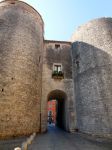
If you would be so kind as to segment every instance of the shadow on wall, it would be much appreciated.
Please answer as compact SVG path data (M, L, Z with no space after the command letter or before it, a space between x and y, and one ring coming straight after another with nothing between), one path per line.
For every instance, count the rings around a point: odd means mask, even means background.
M72 66L72 62L70 50L71 46L69 45L70 46L65 46L64 48L56 50L55 48L49 47L46 49L46 57L47 61L46 61L48 69L52 71L53 65L53 63L58 63L62 64L63 69L64 73L64 78L69 79L73 78L72 77L72 68L69 66Z
M73 59L74 80L75 85L76 101L77 122L77 127L79 131L91 134L99 135L100 136L108 136L106 135L112 136L112 50L108 48L108 51L105 47L103 50L83 42L74 42L72 46L73 50L72 49Z

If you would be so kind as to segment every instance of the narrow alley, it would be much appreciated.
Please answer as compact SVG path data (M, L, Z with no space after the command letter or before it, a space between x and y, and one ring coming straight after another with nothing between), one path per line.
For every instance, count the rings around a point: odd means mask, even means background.
M52 125L51 124L48 128L48 132L44 134L40 135L37 136L33 142L32 145L29 146L29 150L112 150L112 144L111 142L101 141L101 139L94 141L94 139L89 140L87 137L86 139L84 135L80 135L79 133L71 134L60 129Z
M31 145L28 146L28 150L112 150L112 142L110 141L108 141L108 142L103 139L96 139L88 137L85 135L78 133L74 133L72 134L64 131L56 127L52 124L48 126L48 132L40 135L37 135ZM22 138L17 138L10 140L1 140L0 143L0 150L14 150L15 147L21 147L21 144L28 138L26 137L20 137Z

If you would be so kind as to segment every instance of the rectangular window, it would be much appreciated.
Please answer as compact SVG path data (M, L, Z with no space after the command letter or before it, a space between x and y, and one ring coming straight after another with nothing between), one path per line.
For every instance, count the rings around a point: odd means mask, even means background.
M60 48L60 44L55 44L55 49L59 49Z
M64 75L62 65L61 63L54 63L53 66L52 78L57 79L63 79L64 77Z
M62 69L61 65L54 65L54 71L59 71L57 72L62 71Z

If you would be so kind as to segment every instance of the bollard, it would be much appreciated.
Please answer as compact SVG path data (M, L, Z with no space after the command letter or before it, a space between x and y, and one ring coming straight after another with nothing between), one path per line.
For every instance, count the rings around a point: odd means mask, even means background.
M27 142L24 142L22 145L22 150L27 150L28 149L28 145Z
M21 150L21 148L20 147L16 147L16 148L13 149L15 150Z
M27 141L22 143L22 149L20 149L20 150L28 150L28 145L30 145L35 137L36 135L36 133L34 133L26 140ZM18 150L19 150L19 149Z

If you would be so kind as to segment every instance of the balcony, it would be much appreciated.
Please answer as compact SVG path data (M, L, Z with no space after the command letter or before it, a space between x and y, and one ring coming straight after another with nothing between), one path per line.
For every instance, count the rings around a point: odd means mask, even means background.
M53 71L52 76L53 79L64 79L64 73L61 71L57 72L59 71Z

